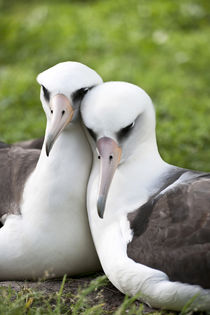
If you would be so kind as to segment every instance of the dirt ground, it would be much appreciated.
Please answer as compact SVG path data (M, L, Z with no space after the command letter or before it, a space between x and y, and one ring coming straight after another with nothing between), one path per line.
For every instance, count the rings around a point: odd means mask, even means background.
M111 313L115 311L122 303L125 296L121 293L109 282L107 285L93 292L88 296L91 302L90 305L99 304L102 300L104 304L104 308ZM60 279L55 279L51 280L47 280L42 282L36 282L26 281L28 282L20 281L6 281L0 282L0 286L4 286L9 287L9 286L16 291L19 291L25 288L31 288L37 291L41 291L47 294L52 294L50 293L58 292L60 288L62 280ZM77 294L79 288L83 288L87 287L94 278L96 278L96 274L91 276L88 276L71 278L67 278L64 288L64 293ZM144 308L144 312L146 313L154 311L145 305ZM136 301L136 306L140 305L140 302ZM97 274L98 276L103 274Z

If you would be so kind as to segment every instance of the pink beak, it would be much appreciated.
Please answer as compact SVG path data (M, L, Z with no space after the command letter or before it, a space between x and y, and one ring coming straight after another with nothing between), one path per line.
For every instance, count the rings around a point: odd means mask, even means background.
M52 115L49 132L46 139L46 153L48 157L49 155L54 143L59 135L66 126L72 119L73 115L73 109L71 104L67 97L62 94L56 94L52 99L50 103L50 106Z
M97 147L99 154L98 158L100 159L100 185L98 198L97 202L97 206L98 214L100 218L103 218L104 212L105 211L106 201L110 186L116 169L120 161L121 155L121 149L116 142L112 139L107 137L102 137L104 138L100 138L97 142Z

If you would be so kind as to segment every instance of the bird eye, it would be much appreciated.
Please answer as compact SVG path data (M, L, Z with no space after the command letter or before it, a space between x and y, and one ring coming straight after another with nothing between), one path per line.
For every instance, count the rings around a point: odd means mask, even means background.
M49 102L50 96L50 92L42 85L41 85L45 99Z
M96 135L94 131L92 129L88 128L87 129L88 131L91 136L95 141L96 139Z
M118 138L120 139L128 135L128 134L133 127L134 127L135 123L136 122L132 122L132 123L125 127L121 129L118 133Z
M74 92L72 95L73 102L76 102L81 100L88 91L89 89L87 86L86 88L82 88Z

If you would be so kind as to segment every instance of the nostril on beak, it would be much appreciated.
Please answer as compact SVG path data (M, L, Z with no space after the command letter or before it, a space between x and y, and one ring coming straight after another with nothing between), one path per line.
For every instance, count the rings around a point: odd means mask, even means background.
M113 158L113 155L110 155L109 158L110 162Z
M102 158L100 157L102 156L98 155L98 159Z
M51 114L53 114L53 110L51 110Z
M62 111L62 117L65 113L65 110Z

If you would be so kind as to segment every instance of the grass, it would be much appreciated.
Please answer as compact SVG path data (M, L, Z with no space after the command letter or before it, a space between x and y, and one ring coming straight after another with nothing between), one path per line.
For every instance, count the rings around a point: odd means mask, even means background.
M44 135L45 119L39 100L39 87L35 80L38 73L59 62L69 60L76 60L86 64L95 69L106 80L122 80L134 83L145 89L153 99L157 112L157 135L160 152L164 159L170 163L184 167L206 171L210 170L209 160L210 156L210 126L209 122L210 110L210 73L209 69L210 51L209 37L210 31L210 2L203 0L94 0L52 0L10 1L0 0L0 137L2 141L12 142ZM42 293L29 290L18 293L4 289L0 299L0 314L50 314L54 312L66 314L77 312L82 308L82 314L100 314L102 306L88 307L85 301L87 291L81 291L76 299L63 293L61 288L61 292L46 296ZM135 303L128 299L116 310L116 314L136 314ZM126 303L130 304L128 313Z
M63 314L80 315L106 315L110 314L117 315L142 315L148 313L143 304L137 301L137 296L131 298L125 296L124 300L120 306L114 306L110 308L109 301L105 303L102 299L102 293L108 283L106 276L100 276L90 282L88 286L84 288L79 288L74 294L70 292L65 291L65 286L68 286L70 279L67 279L64 275L60 288L57 292L50 293L26 287L18 292L10 288L0 287L0 314L5 315L21 315L25 314L34 315L50 314L57 315ZM188 303L179 314L182 315L192 315L193 312L190 308L190 303ZM154 310L149 312L150 314L157 315L176 315L176 312L156 311ZM200 314L204 314L201 311Z
M45 118L39 102L39 87L35 80L37 74L47 68L61 61L68 60L76 60L84 63L95 69L106 80L125 80L141 86L150 94L156 106L157 112L157 134L160 151L162 155L168 162L184 167L209 171L210 141L210 126L208 119L210 112L209 89L210 75L209 69L210 51L209 39L210 27L210 3L204 0L185 0L179 1L163 0L130 0L128 5L127 0L69 1L65 0L55 1L6 1L0 0L0 36L1 40L0 59L0 135L2 140L11 142L40 136L44 133Z
M94 306L93 303L89 298L90 294L97 290L99 293L99 288L106 286L107 280L106 276L101 276L92 281L88 287L84 289L78 289L77 294L67 293L64 292L64 287L66 280L66 275L64 277L59 291L51 294L46 294L46 293L30 289L22 290L18 293L10 288L6 290L4 287L0 288L1 295L0 296L0 314L9 315L16 315L29 314L33 315L44 314L69 314L76 315L81 314L88 315L92 314L96 315L103 314L113 314L117 315L128 314L132 314L141 315L143 311L143 305L137 309L134 298L130 299L126 297L122 305L115 310L114 313L109 311L104 308L104 303L99 300Z

